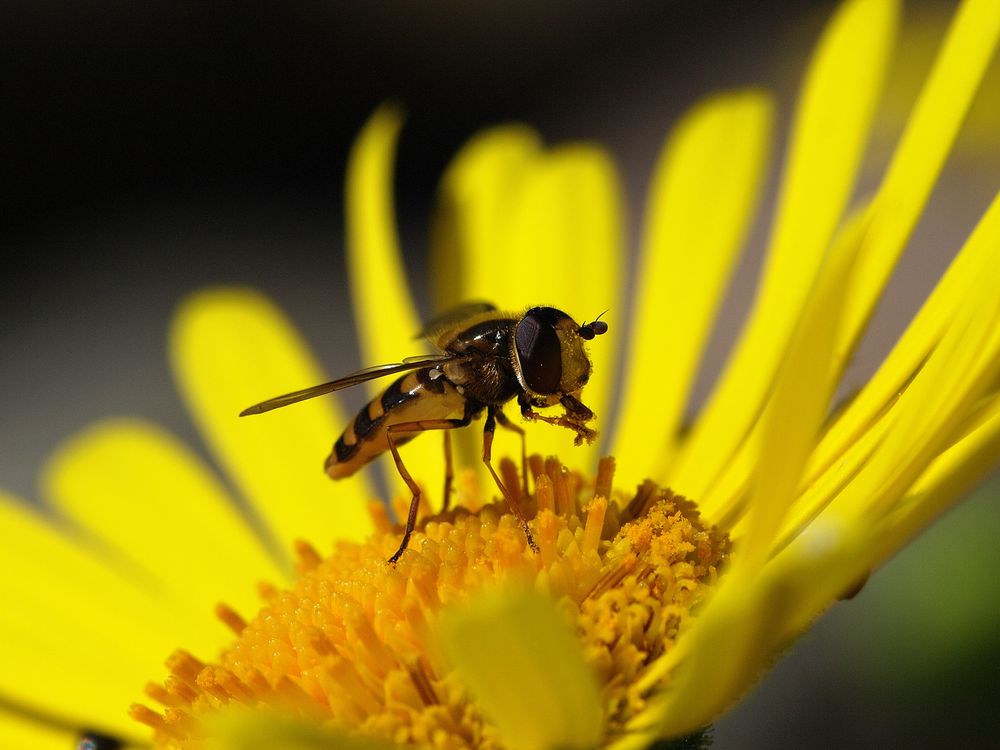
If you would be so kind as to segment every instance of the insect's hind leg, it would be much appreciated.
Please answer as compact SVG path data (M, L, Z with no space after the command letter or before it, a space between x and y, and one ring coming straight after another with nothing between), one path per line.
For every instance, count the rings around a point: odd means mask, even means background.
M539 548L535 542L519 506L494 469L491 462L492 446L498 411L491 407L488 411L484 426L482 459L505 499L510 510L520 523L525 534L528 544L534 552L539 552Z
M529 495L526 443L526 434L524 429L510 420L501 409L497 409L495 413L496 421L503 427L520 435L521 449L521 472L523 491L525 497Z
M402 461L396 443L396 433L409 433L437 429L448 430L466 426L471 423L471 415L467 413L462 419L442 419L413 421L389 425L386 429L387 442L398 472L410 490L412 496L404 532L399 548L387 561L391 564L395 564L407 547L411 534L415 527L421 491Z

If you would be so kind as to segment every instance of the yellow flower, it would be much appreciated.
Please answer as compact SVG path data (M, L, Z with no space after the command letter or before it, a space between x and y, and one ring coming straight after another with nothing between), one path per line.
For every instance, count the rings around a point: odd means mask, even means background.
M8 605L0 624L0 746L58 748L85 731L148 745L150 733L124 713L135 700L132 716L153 727L162 747L214 734L233 747L374 747L378 738L448 747L639 747L700 729L735 702L779 651L980 479L1000 459L1000 197L988 209L927 301L871 380L845 404L830 409L837 384L930 193L1000 35L1000 5L991 0L962 3L878 190L856 199L856 181L899 19L893 0L849 0L833 16L806 75L793 123L760 291L726 368L693 425L684 425L684 412L720 299L751 220L769 159L772 101L759 90L717 94L701 102L676 126L655 168L633 295L625 296L620 190L611 159L594 145L545 149L528 128L504 127L481 134L459 154L443 180L433 242L438 305L481 297L511 308L551 303L580 318L631 307L631 330L593 342L594 376L585 391L619 463L597 463L597 447L574 448L559 430L531 429L528 447L566 462L532 460L533 493L519 496L540 546L534 553L502 505L487 502L491 487L468 470L457 493L466 506L425 519L396 568L383 563L398 539L361 475L332 486L319 468L323 450L347 421L331 397L245 421L234 414L259 398L325 380L288 323L269 302L249 290L209 290L184 303L171 334L171 351L182 390L216 460L251 511L251 523L232 507L229 488L183 446L156 426L122 419L99 424L60 448L43 471L43 486L61 517L56 525L7 495L0 496L0 588ZM354 147L348 173L349 266L366 362L391 362L407 355L406 337L419 326L400 263L391 202L391 170L401 117L389 106L375 113ZM440 486L441 447L426 437L405 449L406 463L427 488ZM625 372L615 380L616 338L624 349ZM517 466L502 464L506 487L517 487ZM622 395L619 413L609 416L615 386ZM359 727L370 740L342 736Z

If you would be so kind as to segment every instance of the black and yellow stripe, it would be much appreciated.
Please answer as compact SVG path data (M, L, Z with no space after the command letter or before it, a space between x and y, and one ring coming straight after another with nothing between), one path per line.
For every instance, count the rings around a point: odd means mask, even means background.
M337 463L345 463L355 457L363 441L376 434L384 421L386 414L426 393L440 394L444 392L445 382L443 376L431 377L434 368L423 368L397 378L379 397L372 400L360 410L353 421L335 443L333 453Z

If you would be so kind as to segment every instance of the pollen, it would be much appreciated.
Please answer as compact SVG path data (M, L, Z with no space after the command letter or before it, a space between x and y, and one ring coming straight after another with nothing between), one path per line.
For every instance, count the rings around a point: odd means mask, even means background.
M263 608L249 620L221 603L215 612L236 638L215 662L203 662L183 650L175 652L166 662L171 675L162 684L150 683L146 692L157 708L135 704L130 715L153 729L157 748L196 748L202 745L201 721L218 712L241 707L295 716L363 735L436 748L503 748L497 730L482 716L447 663L435 635L440 611L498 583L526 583L559 601L575 629L582 653L601 683L608 734L614 736L644 707L644 696L637 686L649 664L670 649L680 628L713 583L730 550L727 535L702 523L694 503L648 481L629 494L613 489L614 459L603 459L594 481L566 469L556 460L532 456L527 465L534 491L526 496L515 464L504 460L500 469L539 548L529 548L524 531L504 501L479 505L472 473L457 478L462 505L441 514L423 514L404 554L394 566L386 562L398 546L402 528L390 522L382 504L371 505L376 531L365 544L338 542L328 557L306 542L297 544L297 580L289 590L262 584Z

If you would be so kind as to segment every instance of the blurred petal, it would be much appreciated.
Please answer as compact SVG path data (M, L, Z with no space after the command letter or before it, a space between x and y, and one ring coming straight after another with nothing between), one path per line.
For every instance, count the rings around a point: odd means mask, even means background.
M637 734L627 746L640 748L642 740L663 736L676 737L703 728L743 695L764 669L773 662L777 651L785 647L867 570L866 562L858 553L869 539L860 537L856 525L840 527L816 523L777 558L755 573L744 567L745 575L730 579L678 640L674 650L663 658L667 668L652 669L650 674L671 675L667 686L652 696L645 711L628 728Z
M964 306L977 279L989 274L996 261L996 249L1000 244L1000 196L999 194L934 290L876 373L838 416L813 452L808 473L808 488L789 519L786 531L790 532L816 515L861 467L889 428L891 408Z
M851 0L843 4L828 25L806 76L793 128L768 257L753 311L722 377L684 445L670 484L686 495L699 498L729 460L759 414L796 321L852 193L894 39L897 22L897 3L892 0Z
M470 300L496 301L490 296L497 291L495 279L508 275L513 268L507 261L506 232L513 200L523 172L542 152L541 140L535 131L521 124L490 128L471 139L455 157L442 178L434 222L431 249L431 264L434 304L438 312ZM527 304L514 299L510 304Z
M153 425L134 420L114 420L96 425L61 447L49 461L42 475L46 494L57 507L162 587L172 600L172 607L185 609L196 622L199 615L208 622L219 598L249 615L261 606L255 582L279 579L282 575L208 470L182 443Z
M699 508L706 518L732 532L737 526L743 514L755 502L746 494L751 478L758 470L758 460L762 451L761 441L765 427L764 420L758 419L729 462L720 468L719 474L698 500ZM825 287L829 293L831 284L846 283L843 258L849 254L854 264L869 224L867 211L851 215L837 235L831 252L807 301L803 316L821 314L816 308L818 290ZM834 357L827 362L829 373L816 381L806 380L801 382L793 375L789 388L796 389L815 386L821 398L827 399L837 375ZM810 466L815 454L816 435L808 440ZM781 443L790 438L771 433L776 442L775 448L779 450ZM830 298L825 302L838 310L842 307L839 299ZM783 393L784 386L776 383L771 398ZM787 367L786 362L791 354L791 346L783 360L782 367ZM835 295L846 294L849 286L835 291ZM801 330L802 321L796 330Z
M443 179L434 236L434 256L440 307L456 300L488 300L513 313L541 303L562 309L582 324L608 309L610 326L615 331L615 310L619 311L618 321L625 323L620 309L625 263L622 209L622 188L615 164L603 149L589 144L567 145L543 152L536 133L519 125L493 129L473 140L459 153ZM588 348L595 369L581 399L597 414L597 429L607 431L611 424L610 405L619 337L609 336L594 341ZM528 450L545 455L559 453L570 465L591 466L596 461L598 446L574 448L572 432L543 425L529 428ZM466 446L465 456L476 455Z
M773 113L773 101L763 92L745 91L713 96L692 109L676 127L657 162L645 212L646 225L639 262L623 392L632 396L624 399L611 453L620 457L625 482L665 474L687 400L722 297L757 204L768 159ZM641 398L636 394L656 394L656 398Z
M522 171L512 199L503 254L505 271L490 278L491 297L507 308L517 310L540 304L552 305L566 312L579 323L592 320L605 310L611 310L606 319L613 331L617 320L624 324L625 315L621 305L625 260L622 214L622 188L615 164L603 149L592 145L570 145L557 148L530 162ZM598 430L607 431L611 425L610 404L617 350L614 342L623 339L622 332L596 339L587 346L594 370L581 399L596 413ZM597 461L598 445L574 448L574 432L541 425L529 429L529 450L546 455L560 455L568 465L591 468Z
M139 734L138 727L124 713L130 702L140 697L140 689L148 678L162 672L161 659L182 641L200 649L207 641L187 619L175 615L152 591L122 577L118 571L54 529L50 521L35 514L13 498L0 491L0 525L5 531L4 544L0 545L0 599L18 604L7 608L0 622L0 697L61 719L67 725L86 726L133 736Z
M839 328L843 322L844 297L854 280L853 269L858 247L859 233L845 232L839 236L807 300L800 320L776 376L774 390L761 421L760 451L749 498L747 530L738 554L734 557L730 574L738 578L737 569L746 566L751 572L766 561L781 523L798 493L799 485L835 386L834 354Z
M966 303L934 351L892 408L891 424L878 450L833 503L839 516L862 518L871 521L888 511L937 455L946 448L959 432L962 423L1000 374L1000 265L995 263L981 274L966 292Z
M495 591L480 595L466 610L453 610L441 623L442 647L461 680L469 689L486 716L497 726L507 746L525 750L545 750L595 747L603 734L603 711L595 677L584 661L579 644L564 616L549 598L527 592Z
M1000 397L994 395L965 435L934 461L920 477L895 510L886 518L876 539L877 561L886 559L912 539L925 527L956 501L968 493L1000 461Z
M251 712L231 711L209 721L212 740L207 746L210 750L330 750L392 750L400 746L393 743L342 733L315 723L308 723L288 718L274 717Z
M904 132L875 200L876 209L857 277L859 282L849 298L849 319L841 343L841 357L845 362L869 318L884 286L925 206L928 197L974 98L1000 38L1000 4L993 0L968 0L960 6Z
M980 82L1000 34L1000 6L987 2L966 2L958 13L898 148L875 202L872 226L859 259L858 283L848 299L848 321L839 346L839 360L846 362L878 296L927 199L932 186ZM827 468L868 426L903 387L935 345L965 299L967 285L985 266L995 263L996 225L1000 217L1000 200L998 196L966 244L882 366L825 435L814 456L811 474Z
M778 372L774 393L760 423L759 448L744 534L727 576L721 581L718 592L675 645L674 650L655 665L646 681L670 675L669 686L635 722L637 731L677 735L703 727L742 693L771 659L772 633L780 627L780 613L789 605L771 600L775 593L762 586L758 578L772 550L773 541L784 516L796 495L800 480L821 423L834 382L833 355L842 318L844 291L849 285L860 232L842 232L809 295L803 313Z
M468 301L489 301L501 307L509 303L515 310L535 301L497 299L497 281L511 273L513 267L508 259L507 234L511 211L523 175L542 154L541 139L534 130L522 125L506 125L489 129L471 139L455 156L442 178L433 224L431 243L431 277L434 306L438 313ZM475 428L457 434L458 451L464 465L477 467L481 486L488 487L492 480L480 462L482 438ZM514 452L499 444L496 451L501 455Z
M346 202L348 271L363 364L367 366L401 361L406 357L426 351L426 344L412 339L423 327L408 287L396 229L392 185L393 167L402 115L394 106L384 105L371 116L353 146L348 165ZM444 463L440 434L437 439L426 437L416 440L401 449L403 460L416 480L422 484L432 503L440 503L439 489L444 483ZM391 493L402 484L391 462L385 461L382 466ZM371 381L368 390L373 397L389 384L385 381Z
M369 533L372 525L364 504L371 494L360 476L332 483L323 471L323 460L345 420L333 399L321 398L261 415L241 419L237 416L243 408L273 396L323 382L326 378L289 322L273 304L251 290L220 288L199 292L185 301L176 315L170 338L172 361L179 388L215 457L276 537L282 552L290 550L295 539L305 536L315 540L338 538L361 539Z
M78 738L77 734L71 730L64 728L55 728L39 722L26 719L18 715L0 710L0 747L14 749L21 748L32 750L70 750Z
M359 135L352 149L348 166L346 198L348 269L363 358L366 365L399 361L409 353L400 351L400 344L406 344L423 327L410 293L396 229L392 181L397 142L402 123L402 114L392 105L384 105L373 114ZM378 390L378 384L373 384L372 391Z

